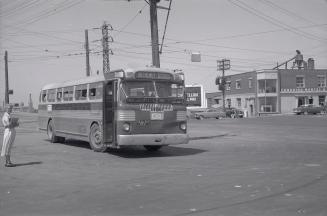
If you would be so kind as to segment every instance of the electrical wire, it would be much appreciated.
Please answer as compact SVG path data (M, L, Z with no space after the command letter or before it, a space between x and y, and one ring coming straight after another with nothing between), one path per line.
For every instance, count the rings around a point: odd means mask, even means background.
M39 14L31 16L25 19L23 20L25 21L20 21L12 24L10 25L16 26L20 26L24 25L25 26L39 21L48 17L56 14L68 9L81 3L85 1L85 0L74 1L74 0L70 2L65 0L59 3L54 6L40 12Z
M114 35L114 37L116 37L123 31L133 22L134 22L135 19L141 14L142 14L143 9L147 6L146 4L139 10L138 11L131 19L131 20L128 21L123 27L118 30L117 29L117 34Z
M323 38L320 38L316 36L306 32L304 32L284 23L255 9L247 4L239 0L229 0L230 3L246 11L251 14L264 20L276 26L284 28L284 29L293 33L299 36L301 36L311 40L323 41L327 41L327 39Z
M162 50L164 42L166 32L168 21L168 20L170 13L171 8L172 0L170 0L168 10L165 24L164 31L162 38L162 40L159 53L161 54L162 52Z
M26 1L22 4L17 7L12 8L14 9L9 10L5 10L3 14L0 15L0 17L7 17L7 18L18 15L19 14L20 16L20 14L25 12L31 10L31 8L34 8L41 5L46 2L40 2L40 0L33 0L29 2L27 1Z
M267 5L272 8L280 10L283 14L288 15L290 17L292 17L306 22L311 24L315 25L317 24L308 19L303 17L304 16L300 16L299 14L286 9L268 0L257 0L259 1L266 5Z

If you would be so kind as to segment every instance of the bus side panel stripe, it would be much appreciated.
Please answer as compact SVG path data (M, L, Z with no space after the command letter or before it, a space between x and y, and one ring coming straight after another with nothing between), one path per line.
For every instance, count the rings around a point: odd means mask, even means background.
M101 102L84 102L82 103L58 103L52 104L52 108L53 112L55 110L102 110L103 103ZM47 104L43 104L38 106L39 110L47 110Z

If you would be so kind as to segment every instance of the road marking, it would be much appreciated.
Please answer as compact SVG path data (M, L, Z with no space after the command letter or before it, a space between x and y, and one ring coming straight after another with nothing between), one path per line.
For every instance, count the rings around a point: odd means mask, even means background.
M322 165L318 164L304 164L304 166L311 167L318 167Z

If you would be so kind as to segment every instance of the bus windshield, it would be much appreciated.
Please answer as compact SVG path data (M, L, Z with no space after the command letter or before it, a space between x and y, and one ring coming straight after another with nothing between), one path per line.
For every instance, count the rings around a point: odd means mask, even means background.
M182 84L164 81L136 81L132 80L134 81L126 81L122 82L121 90L123 91L123 95L124 95L128 98L134 97L137 98L169 98L173 99L175 98L180 99L184 98L184 87Z

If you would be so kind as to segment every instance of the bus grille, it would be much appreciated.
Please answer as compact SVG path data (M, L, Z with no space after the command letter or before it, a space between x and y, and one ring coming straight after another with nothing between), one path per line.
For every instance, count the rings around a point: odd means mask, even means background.
M184 121L188 118L187 117L186 111L177 111L176 114L176 120L179 121Z
M140 105L140 110L145 111L161 112L166 111L173 111L173 106L170 104L140 104L139 107Z
M135 121L135 111L133 110L118 110L118 121Z

